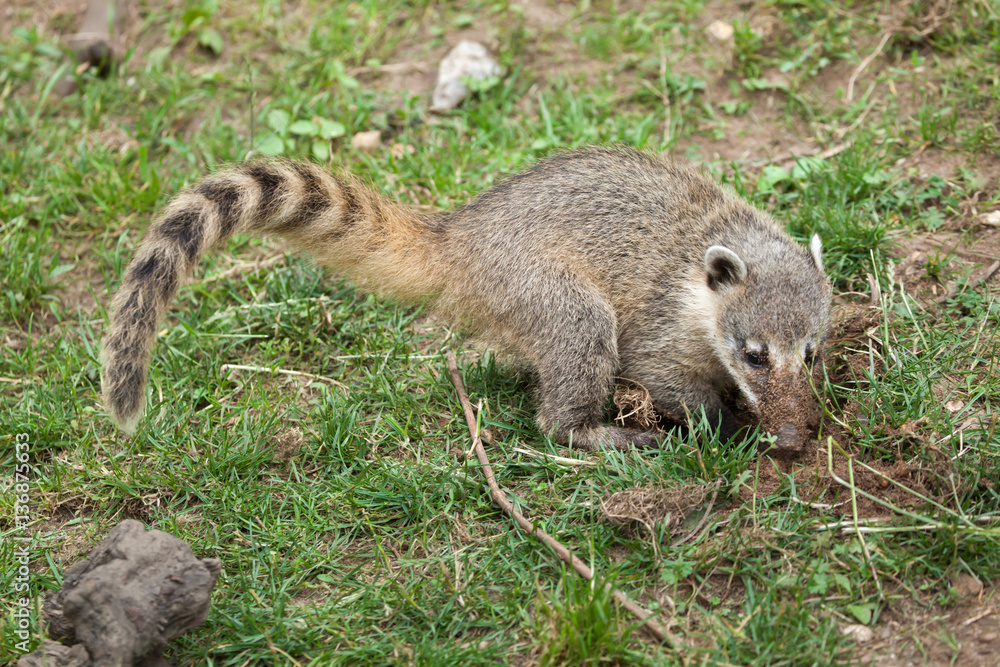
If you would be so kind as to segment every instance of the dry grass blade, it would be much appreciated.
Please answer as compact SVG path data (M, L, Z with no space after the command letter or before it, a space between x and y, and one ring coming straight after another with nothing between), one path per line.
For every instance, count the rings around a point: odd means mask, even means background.
M617 386L613 398L618 411L615 421L624 425L627 420L633 420L640 428L648 430L655 428L660 419L655 411L650 393L646 388L637 382L624 378L615 378L627 384Z
M854 86L858 77L882 51L892 34L890 31L886 31L883 35L876 49L863 60L858 66L850 78L848 83L847 96L847 101L852 103L854 95Z
M234 364L224 364L221 368L222 372L237 371L241 371L261 373L275 373L289 376L302 377L317 381L330 383L334 386L346 389L346 385L338 381L328 377L287 369L265 367L261 366L240 365Z
M895 517L873 517L873 518L853 520L848 524L842 520L821 524L816 527L816 531L836 531L844 534L910 532L933 530L938 530L942 526L938 523L909 526L883 525L895 521ZM971 521L981 524L1000 524L1000 516L992 515L969 517ZM933 517L936 522L939 517Z
M512 451L534 458L540 458L557 464L569 466L597 466L596 462L590 460L569 458L540 452L526 448L514 447ZM484 436L484 438L489 442L489 438Z
M261 258L251 261L244 261L240 262L228 269L217 274L206 276L199 281L202 286L221 281L226 281L233 277L244 273L258 271L270 268L284 261L286 256L284 252L280 252L267 257Z

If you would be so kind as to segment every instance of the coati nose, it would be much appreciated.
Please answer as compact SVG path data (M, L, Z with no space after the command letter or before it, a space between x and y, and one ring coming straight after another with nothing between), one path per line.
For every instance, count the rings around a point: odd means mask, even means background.
M776 435L776 446L785 449L799 449L802 443L798 428L793 423L785 423L779 430Z

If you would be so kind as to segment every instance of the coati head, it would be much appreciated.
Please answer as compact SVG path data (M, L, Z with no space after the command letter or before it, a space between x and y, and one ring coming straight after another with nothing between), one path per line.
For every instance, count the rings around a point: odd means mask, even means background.
M817 405L811 382L812 370L825 344L830 315L830 286L822 270L820 238L814 235L807 251L784 235L776 232L735 239L728 245L713 245L705 252L704 267L716 317L711 337L715 351L766 430L777 438L776 446L788 449L801 449L817 414Z

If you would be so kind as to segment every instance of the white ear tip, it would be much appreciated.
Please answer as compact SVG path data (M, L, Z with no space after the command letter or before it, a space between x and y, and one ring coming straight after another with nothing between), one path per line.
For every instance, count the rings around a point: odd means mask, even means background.
M809 248L817 267L822 271L822 242L818 234L814 234L811 239Z
M713 245L707 249L705 256L706 265L717 259L724 259L736 262L737 261L741 262L741 261L736 253L727 247L719 245Z

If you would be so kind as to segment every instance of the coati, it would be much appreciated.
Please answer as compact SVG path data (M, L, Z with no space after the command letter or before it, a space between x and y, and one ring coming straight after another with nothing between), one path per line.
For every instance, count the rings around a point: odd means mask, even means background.
M211 175L177 195L149 230L129 264L113 302L113 318L103 342L103 393L107 410L123 431L132 432L144 409L148 366L158 327L177 292L203 255L239 233L275 236L351 278L363 288L403 302L427 302L446 318L460 321L490 344L529 363L537 372L539 386L538 425L561 442L581 449L654 445L657 434L602 424L604 409L616 375L636 381L649 391L658 414L681 423L704 412L727 441L738 427L720 395L735 384L780 447L799 448L806 438L808 406L815 408L808 372L825 344L832 290L822 270L820 239L814 236L808 250L793 241L770 217L695 171L632 149L613 147L571 151L544 159L525 172L507 178L464 207L435 215L422 215L390 202L349 175L335 175L309 161L250 161Z

